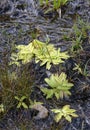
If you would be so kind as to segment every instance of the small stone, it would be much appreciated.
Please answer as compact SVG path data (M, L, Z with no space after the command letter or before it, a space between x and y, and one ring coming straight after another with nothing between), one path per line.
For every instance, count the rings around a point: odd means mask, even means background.
M47 108L40 104L36 104L32 106L32 109L34 109L38 111L39 111L37 115L37 116L34 117L34 119L43 119L47 117L48 116L48 112Z

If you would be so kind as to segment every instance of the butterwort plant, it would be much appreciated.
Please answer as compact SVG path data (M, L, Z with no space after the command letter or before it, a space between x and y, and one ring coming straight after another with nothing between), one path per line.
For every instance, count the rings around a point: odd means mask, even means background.
M41 88L41 90L44 94L45 95L46 95L47 100L48 98L52 98L54 94L56 98L59 99L59 98L64 99L62 98L67 97L72 94L71 93L70 91L69 91L73 85L71 82L70 84L66 78L67 78L67 77L65 73L63 71L60 75L56 74L55 75L53 74L49 77L51 78L45 78L46 83L51 87L49 88Z
M54 119L55 119L56 122L58 122L64 117L67 121L71 122L72 121L72 117L78 117L78 116L75 112L77 111L75 109L71 109L70 106L71 105L64 105L66 106L62 106L64 107L60 109L52 109L52 113L53 112L56 114Z
M12 64L20 65L19 62L20 61L22 61L22 64L26 64L32 61L33 57L34 58L36 63L40 62L40 66L46 65L46 69L50 70L48 69L50 69L52 65L59 65L59 64L64 62L64 60L69 58L69 54L68 56L67 52L61 52L60 48L57 49L53 46L55 45L49 44L47 44L35 39L36 40L34 40L30 43L27 45L20 45L16 46L16 49L18 49L18 53L12 53L11 58L12 61L9 63Z

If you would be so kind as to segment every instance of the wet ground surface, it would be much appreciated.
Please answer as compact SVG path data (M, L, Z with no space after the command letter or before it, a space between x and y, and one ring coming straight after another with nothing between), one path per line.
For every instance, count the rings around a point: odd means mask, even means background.
M66 41L63 37L71 33L72 31L72 27L77 20L78 15L79 17L85 21L90 22L90 0L75 0L71 2L69 2L67 6L63 8L62 7L62 12L61 19L56 12L45 14L43 9L39 7L38 2L33 2L33 0L24 1L24 0L17 1L12 0L8 0L7 4L6 6L4 2L3 4L3 9L1 5L0 8L0 66L4 66L8 59L12 50L10 49L15 45L22 44L26 45L34 39L36 38L44 42L45 42L48 36L50 39L50 43L54 44L56 48L57 47L60 47L62 51L69 50L71 46L72 42L71 40ZM78 63L79 61L84 64L88 61L88 72L90 75L90 60L89 62L90 56L90 30L88 34L88 39L84 42L83 46L84 50L77 56L66 61L65 65L67 70L63 70L67 73L69 79L73 81L75 85L73 89L71 90L72 92L72 96L68 99L63 100L65 101L55 101L55 99L50 100L46 100L38 88L35 90L37 93L34 92L31 96L32 99L38 99L39 101L43 101L45 106L49 109L55 107L55 106L60 107L66 104L70 104L73 108L77 110L77 115L78 113L79 117L75 119L73 119L72 123L68 123L67 121L63 120L56 124L52 118L53 116L51 112L49 112L49 116L45 119L36 120L32 117L36 114L32 111L28 110L19 110L21 111L14 110L10 110L4 117L0 122L0 130L89 130L90 128L90 76L86 77L76 73L73 73L72 68L74 62ZM44 85L43 81L46 76L47 76L49 72L45 72L45 68L43 67L39 68L38 66L39 65L35 66L36 72L35 80L36 84Z

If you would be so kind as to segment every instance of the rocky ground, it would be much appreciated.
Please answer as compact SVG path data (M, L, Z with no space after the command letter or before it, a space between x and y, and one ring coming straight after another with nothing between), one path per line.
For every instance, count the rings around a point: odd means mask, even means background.
M42 86L45 84L44 79L46 77L55 70L53 68L49 71L46 71L45 66L41 67L40 67L34 63L32 65L32 71L29 70L30 74L34 75L33 80L36 83L32 85L34 90L31 95L31 99L33 100L35 99L44 103L45 108L47 108L49 112L49 115L44 119L38 119L38 120L33 117L37 115L37 111L31 110L24 110L22 109L18 110L14 108L10 109L0 120L0 130L89 130L90 126L90 28L88 31L87 37L83 42L83 46L82 44L83 49L73 57L67 60L63 66L64 66L64 71L67 75L69 80L74 83L74 86L72 90L71 89L72 95L69 99L61 100L56 100L55 98L48 100L43 95L40 90L37 86L41 85ZM54 44L56 48L60 47L62 51L66 50L72 55L70 51L73 42L72 39L73 35L72 32L72 28L74 24L78 21L78 17L79 17L85 21L85 23L90 23L90 2L89 0L83 1L85 0L76 0L69 2L66 6L62 8L62 12L61 19L58 15L58 12L49 12L45 15L45 9L47 8L43 8L39 7L39 5L37 1L29 0L28 1L22 0L1 0L0 3L0 68L9 67L6 67L8 62L10 59L10 55L13 49L14 45L22 44L26 45L34 39L36 38L44 42L45 42L48 36L50 39L50 43ZM73 118L72 123L68 123L66 120L62 119L59 123L55 123L53 119L53 115L50 109L56 107L61 107L67 104L68 104L77 111L78 117L78 118ZM73 67L75 63L81 63L82 67L87 63L87 71L89 75L87 76L86 76L75 71L73 71ZM70 36L71 37L67 40L66 36ZM0 84L0 92L1 90L1 82ZM1 71L0 70L0 75L2 75Z

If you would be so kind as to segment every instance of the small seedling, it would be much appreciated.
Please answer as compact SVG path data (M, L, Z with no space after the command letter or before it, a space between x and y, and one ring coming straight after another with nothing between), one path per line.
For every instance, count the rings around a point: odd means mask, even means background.
M2 113L6 110L4 110L4 105L2 104L0 104L0 113Z
M26 103L23 101L28 98L26 96L22 96L20 99L18 96L15 96L15 99L19 101L18 102L17 108L21 108L22 107L26 109L28 109L28 107Z
M78 117L78 116L75 112L77 111L74 109L70 109L70 105L65 105L65 107L64 105L62 109L52 109L52 112L56 113L55 117L55 121L58 122L62 119L63 116L67 121L71 122L72 121L72 117Z
M82 39L81 38L82 36L81 35L78 37L74 40L73 39L73 43L72 46L71 51L74 52L81 50L83 50L82 45Z
M74 66L73 70L77 70L79 71L77 72L82 74L82 70L80 66L81 65L75 64L75 68Z
M79 75L80 74L81 74L86 77L86 76L90 76L90 74L88 74L87 67L87 63L89 62L87 62L84 67L84 70L79 64L75 64L75 68L74 66L73 70L77 70Z

